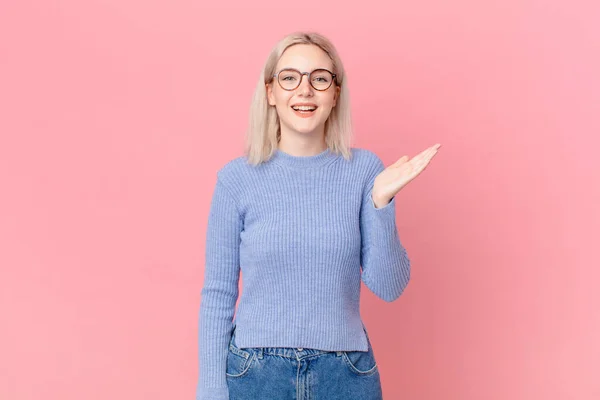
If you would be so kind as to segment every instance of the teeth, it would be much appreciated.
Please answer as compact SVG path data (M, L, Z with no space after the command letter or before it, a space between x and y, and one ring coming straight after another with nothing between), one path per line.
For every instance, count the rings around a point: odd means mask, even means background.
M312 111L316 109L316 107L308 106L293 106L292 108L296 110L307 111Z

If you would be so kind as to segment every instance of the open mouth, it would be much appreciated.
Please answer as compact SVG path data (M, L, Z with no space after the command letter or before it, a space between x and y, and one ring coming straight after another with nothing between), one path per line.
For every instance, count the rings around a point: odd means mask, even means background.
M310 117L314 115L318 107L314 106L291 106L292 109L295 114L300 117L307 118L305 117Z

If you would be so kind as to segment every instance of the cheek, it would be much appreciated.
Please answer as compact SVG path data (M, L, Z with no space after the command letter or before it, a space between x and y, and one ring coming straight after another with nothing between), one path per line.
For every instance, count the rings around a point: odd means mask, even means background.
M330 112L333 107L334 107L335 101L332 95L327 97L322 99L320 103L321 103L321 108L324 110L322 111Z
M276 107L277 113L279 117L287 120L291 111L291 109L289 106L289 98L286 96L280 96L276 98Z
M290 99L290 95L287 93L274 93L274 98L276 102L276 104L280 109L284 109L289 106Z

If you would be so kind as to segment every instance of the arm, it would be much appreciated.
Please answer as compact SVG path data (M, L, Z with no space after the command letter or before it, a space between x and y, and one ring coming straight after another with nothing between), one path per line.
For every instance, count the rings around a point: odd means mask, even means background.
M243 221L238 211L237 206L224 184L217 178L209 213L206 240L204 284L201 294L199 330L199 377L196 395L196 400L228 400L229 396L226 378L226 361L229 343L233 327L233 317L238 294L239 270L239 249L240 235L243 225Z
M377 175L384 169L384 164L378 158L376 164L371 170L367 184L364 189L360 216L362 280L371 291L385 301L391 302L395 300L401 295L408 283L410 276L410 262L405 249L401 243L397 231L395 219L395 196L387 203L379 199L373 199L372 194L374 181Z

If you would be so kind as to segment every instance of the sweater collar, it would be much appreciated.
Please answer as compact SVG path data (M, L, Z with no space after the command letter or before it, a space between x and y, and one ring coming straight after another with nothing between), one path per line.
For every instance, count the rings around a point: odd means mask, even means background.
M328 148L324 151L315 155L307 156L294 156L283 151L278 148L275 151L271 159L276 163L287 167L304 169L305 168L315 168L323 166L334 160L338 156Z

